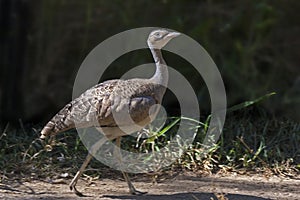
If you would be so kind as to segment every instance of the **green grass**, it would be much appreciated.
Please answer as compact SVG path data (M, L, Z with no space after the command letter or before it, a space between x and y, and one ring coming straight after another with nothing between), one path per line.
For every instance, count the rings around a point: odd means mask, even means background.
M221 171L238 171L242 172L251 171L258 171L276 174L292 176L297 173L299 173L300 151L300 124L292 121L286 120L267 119L257 114L258 110L256 107L248 109L242 113L232 114L228 117L221 137L217 144L211 149L209 154L204 157L201 156L201 143L197 142L194 146L187 151L184 157L180 160L179 164L191 170L203 170L209 172L209 173Z
M222 172L226 173L234 171L242 173L253 172L258 172L281 175L292 177L300 172L300 123L284 119L277 119L270 115L260 108L259 102L272 95L272 93L254 100L246 102L230 108L228 113L223 132L219 140L210 150L208 154L203 155L203 148L202 141L205 135L207 127L210 118L208 115L204 123L198 122L194 120L185 118L172 118L168 119L166 125L161 131L156 131L149 128L146 132L148 138L136 138L129 136L123 138L122 149L138 152L146 152L157 151L175 137L179 120L193 124L191 128L198 129L197 135L194 143L185 146L187 150L170 168L174 167L193 171L201 173L218 173ZM11 178L20 176L31 178L36 178L54 176L67 172L72 175L77 171L84 159L87 152L75 131L71 131L58 135L55 140L50 140L42 141L38 139L39 135L39 131L29 126L25 127L21 122L21 128L14 128L7 125L2 129L0 136L0 180L9 177ZM92 175L98 175L109 168L99 162L94 160L86 173ZM179 143L183 141L178 140Z

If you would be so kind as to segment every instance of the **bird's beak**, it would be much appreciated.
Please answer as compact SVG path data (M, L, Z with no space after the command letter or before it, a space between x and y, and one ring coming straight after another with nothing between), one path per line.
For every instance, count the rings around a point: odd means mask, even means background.
M178 32L171 32L167 34L167 37L172 39L173 38L174 38L180 35L180 33Z

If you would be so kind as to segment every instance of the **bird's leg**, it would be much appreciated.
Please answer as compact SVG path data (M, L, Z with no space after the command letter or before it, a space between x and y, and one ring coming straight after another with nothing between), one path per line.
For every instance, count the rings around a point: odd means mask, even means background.
M130 193L134 195L141 195L146 193L148 192L143 192L136 190L132 183L131 182L130 177L129 179L128 173L122 171L122 173L126 182L127 182L129 189ZM120 163L122 162L121 157L120 144L121 146L121 137L117 137L119 138L116 138L116 146L114 150L114 155L117 156L118 159Z
M129 177L128 174L128 173L122 171L124 178L126 181L128 185L130 193L134 195L142 195L147 193L148 192L143 192L135 189L135 188L131 182Z
M76 185L79 178L82 174L85 169L89 163L93 156L107 140L108 139L104 136L102 139L97 142L92 146L90 151L86 157L85 161L84 162L81 166L79 170L76 174L74 178L72 180L69 186L71 191L72 191L77 195L83 197L81 196L85 196L84 195L76 189Z
M83 172L90 161L92 157L92 156L89 152L84 162L81 166L79 170L76 174L74 178L72 180L69 186L71 191L72 191L77 195L83 197L81 196L85 196L83 194L76 189L76 185L78 180Z

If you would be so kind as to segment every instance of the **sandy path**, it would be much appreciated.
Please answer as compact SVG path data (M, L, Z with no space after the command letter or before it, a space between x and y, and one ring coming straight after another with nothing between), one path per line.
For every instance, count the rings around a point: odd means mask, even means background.
M284 179L276 177L267 178L260 176L230 176L222 177L218 176L198 177L194 175L179 175L174 178L169 178L153 185L149 179L141 178L138 177L133 180L135 187L142 191L148 191L148 194L141 196L132 196L127 193L128 189L126 183L122 180L102 179L88 183L89 181L79 180L77 189L90 197L78 197L69 191L68 184L70 180L66 179L54 184L36 180L28 182L20 182L14 181L12 182L0 183L0 199L26 199L30 200L59 199L67 199L86 200L99 199L103 200L122 199L127 200L131 199L144 200L156 199L158 200L189 199L194 200L201 199L205 199L209 200L218 198L214 194L223 193L230 200L253 200L276 199L284 199L293 200L300 199L300 179Z

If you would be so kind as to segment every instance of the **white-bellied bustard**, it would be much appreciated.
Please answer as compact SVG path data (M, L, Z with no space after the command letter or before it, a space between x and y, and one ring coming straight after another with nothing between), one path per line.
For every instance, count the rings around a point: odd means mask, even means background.
M162 29L150 32L147 42L154 59L156 67L156 73L149 79L108 80L89 89L80 96L69 103L52 118L41 131L41 137L42 139L49 135L53 135L74 128L84 128L92 126L97 122L101 128L100 131L106 136L104 140L99 141L94 144L88 154L85 161L73 179L70 184L70 189L80 196L84 196L75 187L78 180L91 159L94 152L106 141L116 139L116 145L120 148L120 138L126 134L117 127L135 125L129 123L136 123L142 127L150 123L151 119L157 114L152 112L153 116L149 116L149 111L151 106L161 103L166 87L168 80L168 70L160 50L173 38L181 34L176 32L172 32ZM115 120L113 117L126 108L128 109L131 119L123 123ZM136 190L132 184L126 172L122 172L127 183L131 194L142 194L142 192Z

